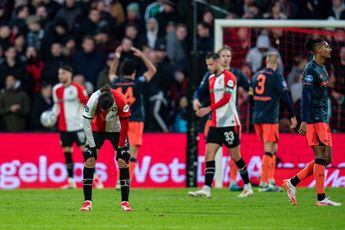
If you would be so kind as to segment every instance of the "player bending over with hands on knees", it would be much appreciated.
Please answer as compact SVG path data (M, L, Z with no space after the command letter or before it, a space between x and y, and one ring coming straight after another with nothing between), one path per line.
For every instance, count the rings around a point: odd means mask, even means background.
M105 140L109 140L116 152L116 157L120 170L121 196L122 198L121 207L123 211L132 211L128 201L130 186L128 163L130 157L127 139L128 126L130 114L129 107L124 95L112 89L108 86L104 86L99 90L92 94L84 109L83 115L84 119L83 127L85 132L87 145L84 154L83 188L84 196L84 202L80 211L92 211L92 191L93 175L99 150L102 146Z

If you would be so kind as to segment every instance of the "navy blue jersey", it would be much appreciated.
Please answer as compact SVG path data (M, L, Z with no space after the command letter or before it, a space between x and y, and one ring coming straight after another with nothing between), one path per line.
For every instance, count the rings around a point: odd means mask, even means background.
M328 74L325 66L318 65L315 61L310 61L305 67L303 73L303 87L301 104L302 116L302 120L308 123L327 122L328 108Z
M277 72L272 69L264 68L256 73L253 77L251 84L250 95L253 99L253 124L271 124L278 123L279 115L279 103L281 95L285 92L287 92L287 85L285 80L283 76Z
M126 96L127 102L130 106L131 115L130 120L131 121L142 122L145 120L144 101L143 96L143 91L145 86L147 82L145 77L144 76L140 76L134 80L126 78L125 79L121 78L116 78L112 83L112 87Z

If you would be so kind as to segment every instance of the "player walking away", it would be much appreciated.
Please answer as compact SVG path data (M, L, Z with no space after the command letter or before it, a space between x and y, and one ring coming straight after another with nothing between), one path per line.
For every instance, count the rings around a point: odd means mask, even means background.
M278 53L270 52L266 58L266 67L255 74L252 79L249 99L253 106L253 122L256 133L260 140L260 141L264 143L264 153L262 163L262 170L261 179L258 191L261 192L278 192L282 189L275 184L274 176L276 157L276 153L278 149L279 131L278 123L279 119L279 105L280 97L283 98L288 108L291 122L291 128L295 128L297 124L296 118L294 113L292 101L288 91L286 82L283 76L277 72L279 56Z
M236 86L241 87L248 92L250 85L246 77L241 71L235 68L229 67L232 59L232 49L227 46L223 46L217 53L219 54L221 63L224 69L228 70L234 74L236 78L237 82ZM211 73L207 72L204 76L198 88L195 92L193 98L193 109L196 111L200 109L201 105L200 101L207 97L209 98L209 87L208 80ZM229 163L230 169L230 180L229 191L241 191L244 189L237 185L237 177L238 169L234 160L230 159ZM205 125L204 132L205 136L207 136L208 130L211 124L212 120L210 115ZM204 105L209 104L208 100ZM236 97L236 106L237 104L237 94Z
M146 83L150 81L154 76L157 71L155 66L147 59L141 51L133 47L131 49L134 55L140 58L146 66L147 70L144 74L136 78L136 64L133 60L126 59L122 65L121 72L124 78L119 78L116 74L119 63L119 60L121 56L122 48L120 45L116 50L114 60L110 69L109 73L109 77L112 87L118 91L124 94L130 107L131 112L131 116L129 120L129 125L128 136L130 147L130 156L129 163L130 179L132 180L137 159L138 150L142 143L142 139L144 127L144 123L145 117L143 93Z
M237 85L236 77L230 72L224 69L220 61L219 54L213 53L206 56L207 69L213 74L209 78L209 85L211 105L209 106L200 108L196 113L197 116L202 117L212 112L212 123L209 129L206 141L206 152L205 161L206 165L205 172L205 183L202 189L195 192L189 192L188 195L195 197L211 197L211 191L212 183L215 172L215 155L219 148L224 144L229 150L230 155L239 169L239 172L245 184L243 191L238 197L248 197L253 195L253 191L250 183L246 165L241 156L240 151L240 142L239 138L240 134L240 123L236 107L236 96L237 90L236 83Z
M84 195L84 202L80 211L92 211L92 188L95 166L99 150L102 146L105 140L109 140L116 151L116 157L120 170L121 195L122 197L121 207L123 211L133 211L128 202L130 186L128 163L130 157L129 148L127 141L128 126L130 114L129 106L127 105L127 101L124 95L112 89L108 86L104 86L104 87L92 94L83 112L84 121L83 126L86 137L86 149L84 153L83 189Z
M283 181L283 186L286 191L289 198L293 205L297 205L296 194L296 187L299 182L312 175L313 175L316 182L316 191L317 195L316 206L341 206L341 203L335 202L326 197L324 189L325 176L325 167L331 162L332 156L332 141L330 128L327 123L328 107L328 75L324 65L328 59L330 59L332 50L328 42L322 39L308 39L305 44L305 48L313 53L315 59L307 63L303 72L303 87L301 104L302 118L302 122L298 132L302 135L306 134L308 143L311 147L315 155L315 159L307 164L307 166L291 179L287 179Z
M58 75L60 83L56 84L53 89L53 99L54 101L53 112L58 118L58 129L60 133L60 143L63 149L68 175L68 183L61 188L76 188L76 184L73 178L74 163L72 157L72 146L74 142L79 147L82 152L84 151L85 137L82 127L82 118L81 113L84 106L87 103L88 97L84 87L72 81L73 71L72 67L63 64L58 71ZM98 179L94 186L100 188L104 187L103 186L102 182Z

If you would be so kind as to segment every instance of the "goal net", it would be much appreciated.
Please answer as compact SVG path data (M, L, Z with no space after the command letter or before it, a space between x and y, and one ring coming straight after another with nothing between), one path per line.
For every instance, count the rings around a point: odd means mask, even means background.
M308 37L317 38L323 38L328 41L332 49L332 58L326 66L329 74L329 92L330 98L329 105L329 122L333 132L345 132L345 25L345 21L305 20L242 20L223 19L215 21L215 51L219 50L222 46L227 45L233 49L231 66L242 70L247 76L249 80L255 72L264 67L264 58L267 50L274 50L279 52L282 61L279 70L284 76L287 82L295 107L296 113L300 115L300 102L302 91L302 73L304 66L311 58L311 54L303 48L304 43ZM251 114L250 107L246 101L245 92L239 91L239 110L243 133L254 132L251 123ZM281 131L288 131L287 112L282 102L280 117L280 127ZM219 169L221 166L221 154L219 151L217 158L216 187L222 187L222 177L227 175L221 175L224 171ZM259 55L248 55L254 47L258 47Z

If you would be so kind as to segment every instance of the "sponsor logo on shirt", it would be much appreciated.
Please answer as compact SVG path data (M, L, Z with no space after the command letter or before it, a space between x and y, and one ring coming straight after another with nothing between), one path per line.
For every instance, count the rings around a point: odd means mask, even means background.
M311 75L306 75L305 80L304 78L305 82L308 82L309 83L313 81L313 76Z
M86 105L84 109L85 112L89 112L89 107Z
M123 109L123 112L128 112L129 110L129 106L127 105L125 105Z

